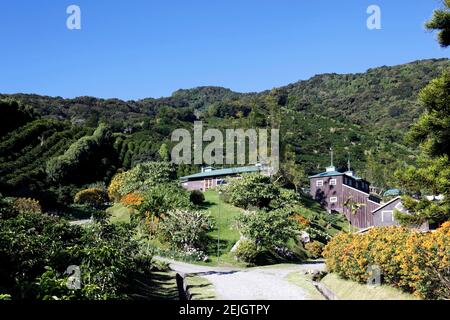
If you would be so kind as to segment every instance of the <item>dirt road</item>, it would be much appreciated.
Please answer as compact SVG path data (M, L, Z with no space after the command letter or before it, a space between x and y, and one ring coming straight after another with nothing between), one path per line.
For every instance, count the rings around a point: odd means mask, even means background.
M174 271L186 274L195 274L203 277L209 280L215 288L217 298L227 300L306 300L310 299L308 291L301 287L290 282L286 279L287 275L294 272L321 271L325 269L324 263L293 265L282 265L245 269L239 269L198 266L174 261L166 260Z

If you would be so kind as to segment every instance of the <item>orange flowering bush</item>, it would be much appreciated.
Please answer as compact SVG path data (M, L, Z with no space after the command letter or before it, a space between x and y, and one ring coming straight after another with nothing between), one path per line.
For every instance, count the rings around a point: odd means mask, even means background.
M330 272L335 272L344 278L364 283L369 279L369 268L374 265L378 266L381 272L383 283L405 290L425 299L450 299L450 222L448 222L435 232L422 233L401 227L393 227L375 228L364 234L339 234L326 246L323 254Z
M130 193L123 197L122 198L120 201L123 205L130 207L135 207L139 206L143 203L144 199L141 194L137 193Z
M310 221L301 215L300 214L296 214L292 216L292 219L296 221L301 227L306 227L310 225Z

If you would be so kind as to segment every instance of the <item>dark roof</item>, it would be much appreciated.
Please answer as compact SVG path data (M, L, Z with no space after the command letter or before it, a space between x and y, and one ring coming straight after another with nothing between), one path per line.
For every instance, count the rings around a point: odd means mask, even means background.
M247 166L249 167L244 167L230 168L214 170L206 172L202 172L195 174L183 177L181 177L181 180L189 180L205 178L209 177L222 176L227 176L245 173L250 173L257 172L261 171L261 167L255 166Z

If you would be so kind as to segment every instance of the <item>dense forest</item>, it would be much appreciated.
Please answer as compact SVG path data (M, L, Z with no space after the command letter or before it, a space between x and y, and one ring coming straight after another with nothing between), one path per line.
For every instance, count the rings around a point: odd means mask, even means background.
M93 184L107 184L118 170L127 170L142 162L164 160L161 145L170 150L170 135L175 128L191 128L195 120L202 120L205 126L219 128L247 128L280 126L283 164L292 163L301 171L300 180L305 184L307 175L321 171L329 162L329 148L334 147L337 166L344 169L350 156L353 168L381 189L396 186L392 172L405 163L414 163L417 154L404 140L404 135L424 110L417 98L420 90L450 66L450 59L418 61L399 66L375 68L360 74L325 74L269 91L243 94L219 87L205 87L176 91L171 97L133 101L87 97L71 99L24 94L0 95L0 193L9 196L31 197L39 200L45 207L55 207L72 202L76 192ZM178 167L178 176L199 170L190 166Z

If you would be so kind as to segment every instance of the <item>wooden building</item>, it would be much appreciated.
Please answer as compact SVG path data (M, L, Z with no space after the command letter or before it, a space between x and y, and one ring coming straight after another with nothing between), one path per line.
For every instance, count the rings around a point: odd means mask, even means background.
M315 199L330 213L335 212L343 213L352 224L359 228L366 228L374 225L374 221L372 212L381 206L380 199L370 194L370 183L362 178L355 176L352 171L343 172L338 172L334 166L329 166L325 172L310 177L310 194ZM363 205L355 215L351 214L349 209L344 204L350 199L355 202Z

